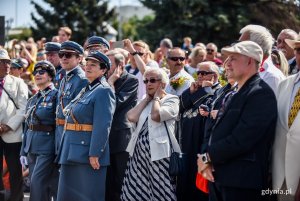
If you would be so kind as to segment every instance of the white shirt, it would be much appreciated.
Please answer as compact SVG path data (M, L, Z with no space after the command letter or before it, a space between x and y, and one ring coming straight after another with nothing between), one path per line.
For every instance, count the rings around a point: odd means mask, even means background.
M149 143L150 149L151 161L154 161L169 157L171 156L170 144L171 143L175 152L181 152L180 147L175 137L175 119L177 118L179 110L179 97L172 95L168 94L160 100L160 108L159 113L161 122L156 122L151 119L151 112L152 106L154 101L149 102L147 106L143 110L139 117L136 129L132 134L132 136L128 144L126 151L129 152L130 156L134 155L135 148L140 131L147 117L148 117L148 125ZM165 121L170 135L168 138L168 134L164 122ZM171 142L169 140L170 137Z
M282 72L276 67L274 65L272 62L270 55L265 61L263 65L264 70L265 69L263 72L259 72L260 77L271 87L274 92L275 94L276 92L280 81L284 80L286 78Z
M170 84L169 82L167 86L166 87L166 92L175 95L180 96L183 92L184 91L190 87L192 82L194 82L194 78L183 69L174 76L170 78L170 81L173 80L177 79L181 77L187 78L186 79L183 85L178 87L177 89L174 89Z
M193 74L197 72L197 68L194 68L189 65L188 65L186 66L185 66L187 70L188 73L192 76L193 76Z
M146 93L146 86L143 81L144 80L143 75L140 71L136 74L136 76L138 80L138 91L137 93L138 97L138 101L142 100ZM159 68L159 65L153 60L152 60L146 64L146 68L147 67L145 70L148 68Z

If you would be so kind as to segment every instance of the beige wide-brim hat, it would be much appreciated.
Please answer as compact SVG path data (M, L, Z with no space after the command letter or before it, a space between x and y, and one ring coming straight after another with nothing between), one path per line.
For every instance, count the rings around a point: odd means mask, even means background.
M285 39L285 41L288 45L290 47L293 49L300 47L300 33L297 39L298 40Z
M237 53L254 59L260 63L262 62L263 56L263 51L261 47L256 43L252 41L244 41L237 43L231 47L226 48L222 48L221 52L224 54L228 55L233 53Z

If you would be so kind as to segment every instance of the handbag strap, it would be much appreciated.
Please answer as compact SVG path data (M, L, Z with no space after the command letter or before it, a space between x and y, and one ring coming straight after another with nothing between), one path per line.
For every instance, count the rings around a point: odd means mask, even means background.
M169 131L167 127L165 120L164 123L168 136L170 144L171 152L172 154L174 151L172 143L170 136Z
M181 127L182 127L181 123L182 125L181 116L179 113L178 116L175 122L175 132L177 139L178 137L178 142L181 149L182 147L182 132Z
M1 87L8 96L9 98L13 103L16 108L16 109L20 109L19 108L12 97L11 96L4 87L5 86L0 85Z

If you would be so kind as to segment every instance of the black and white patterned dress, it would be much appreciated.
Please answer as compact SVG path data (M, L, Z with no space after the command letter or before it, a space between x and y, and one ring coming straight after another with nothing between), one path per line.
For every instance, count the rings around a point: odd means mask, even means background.
M168 172L169 162L169 158L165 158L160 160L155 161L151 161L151 158L149 142L148 125L148 121L146 120L139 134L133 156L129 158L122 187L122 191L121 198L122 201L176 201L175 182L174 178L170 177Z

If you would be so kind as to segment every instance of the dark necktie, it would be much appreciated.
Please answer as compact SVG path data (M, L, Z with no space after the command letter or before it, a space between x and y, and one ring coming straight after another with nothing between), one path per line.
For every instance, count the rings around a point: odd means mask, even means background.
M221 118L221 117L224 113L225 110L229 104L233 96L236 92L237 91L230 91L224 98L222 102L222 105L217 115L217 119Z
M4 84L4 79L0 79L0 97L1 97Z

